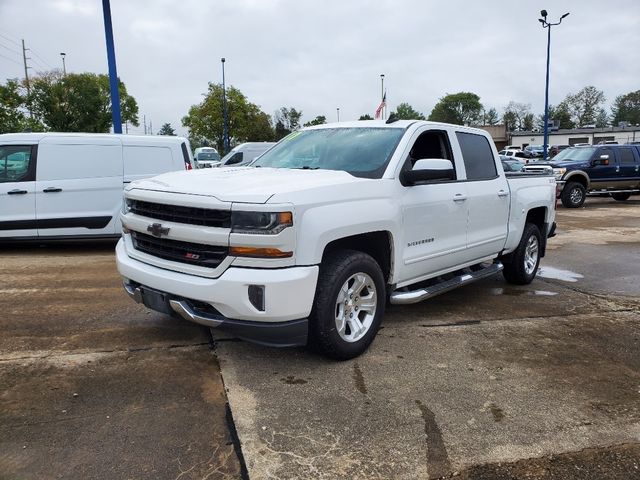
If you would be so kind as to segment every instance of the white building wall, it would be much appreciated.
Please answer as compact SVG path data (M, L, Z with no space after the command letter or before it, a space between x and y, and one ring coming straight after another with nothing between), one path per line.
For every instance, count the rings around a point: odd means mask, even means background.
M550 132L549 137L549 145L571 145L577 143L587 143L592 144L597 143L603 139L616 141L620 144L640 141L640 127L631 127L624 129L615 129L615 132L608 129L583 129L571 131ZM528 145L542 145L544 137L542 133L534 132L512 132L510 145L515 145L523 148Z

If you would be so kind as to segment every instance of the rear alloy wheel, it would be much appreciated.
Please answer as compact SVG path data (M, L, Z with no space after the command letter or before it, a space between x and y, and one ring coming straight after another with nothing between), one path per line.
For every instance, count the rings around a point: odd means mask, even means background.
M581 207L584 203L586 196L586 189L581 183L573 182L568 182L565 186L561 194L561 199L562 203L565 208L577 208Z
M370 256L361 252L346 250L332 253L326 257L321 266L313 309L310 320L310 341L322 354L335 359L344 360L356 357L366 350L376 335L383 316L386 298L384 278L378 263Z
M615 193L615 192L610 194L613 199L617 201L625 201L631 196L631 192L621 192Z
M503 262L504 266L503 275L507 282L514 284L523 285L530 284L535 277L538 269L541 256L542 237L538 228L535 224L527 223L524 229L523 235L519 244L515 251L503 258Z

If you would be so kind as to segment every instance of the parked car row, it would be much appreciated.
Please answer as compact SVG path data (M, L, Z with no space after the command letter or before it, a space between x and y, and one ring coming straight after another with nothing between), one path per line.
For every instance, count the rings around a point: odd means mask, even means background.
M231 151L221 158L216 149L211 147L203 147L195 151L196 168L210 168L219 167L242 166L247 165L252 162L258 157L275 145L275 142L247 142L236 146Z

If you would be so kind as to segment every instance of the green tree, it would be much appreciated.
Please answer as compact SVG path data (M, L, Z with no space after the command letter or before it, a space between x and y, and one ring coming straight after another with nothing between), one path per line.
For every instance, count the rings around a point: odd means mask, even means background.
M483 118L483 123L486 125L497 125L499 121L499 117L498 113L496 109L492 107L487 111L484 113Z
M535 118L531 112L531 105L514 101L510 101L508 105L505 108L504 116L502 117L508 119L504 122L509 125L508 129L512 131L515 130L532 130L535 122ZM526 126L525 123L525 118L526 120Z
M327 123L326 118L325 116L318 116L314 119L306 123L302 126L306 127L310 126L326 124Z
M429 120L456 124L461 125L477 125L481 117L482 107L479 96L470 92L461 92L454 94L449 94L439 100L429 116Z
M97 75L92 73L70 74L64 76L58 71L54 71L43 74L31 80L31 93L27 99L35 117L53 131L70 132L82 132L101 133L108 132L112 123L109 79L107 75ZM138 108L137 103L133 97L128 95L125 85L119 80L119 91L121 103L121 117L123 122L129 122L136 126L138 125Z
M223 150L223 133L224 129L223 100L223 91L222 84L209 83L207 93L201 103L191 106L188 113L182 119L182 125L188 128L190 143L194 146L214 145L222 154ZM237 88L231 86L226 89L226 95L228 118L228 128L230 143L234 144L252 141L262 141L273 140L273 130L269 116L260 110L258 106L249 102L244 94Z
M612 125L618 125L619 122L628 122L632 125L640 125L640 90L630 92L624 95L620 95L615 98L612 108Z
M0 134L5 133L12 133L26 131L44 131L45 127L41 122L28 116L26 99L22 92L22 88L17 79L8 79L6 85L0 85Z
M157 135L161 135L174 136L176 135L175 131L172 127L170 123L164 123L160 129L157 133Z
M395 118L399 120L425 120L424 115L413 108L409 103L403 102L398 105L395 112L391 112L390 116L395 114Z
M292 107L290 108L283 107L274 113L275 133L276 142L281 139L300 128L300 120L302 115L302 111L299 111Z
M597 128L604 128L608 126L609 126L610 122L609 120L609 116L604 108L600 108L598 113L596 117L596 120L595 124Z
M549 108L549 119L553 121L561 129L568 129L575 128L575 124L571 118L568 105L563 101L556 106L550 105ZM540 115L539 124L541 130L545 129L544 128L544 115Z
M569 94L562 103L565 103L571 119L575 126L580 127L587 125L595 124L598 113L602 104L606 99L603 92L597 89L593 86L587 86L575 94Z
M358 120L360 121L365 120L373 120L373 117L371 115L367 114L364 114L360 116Z

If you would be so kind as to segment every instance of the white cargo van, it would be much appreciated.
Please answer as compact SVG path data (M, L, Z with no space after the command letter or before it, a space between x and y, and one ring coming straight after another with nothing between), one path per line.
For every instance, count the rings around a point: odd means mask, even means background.
M275 145L275 142L248 142L236 146L220 160L220 164L216 165L221 167L234 166L242 166L247 165Z
M119 214L122 207L123 186L133 181L167 172L190 169L193 163L188 142L185 138L172 136L143 136L67 133L17 133L0 135L0 240L66 238L85 237L94 238L118 237L121 233Z

